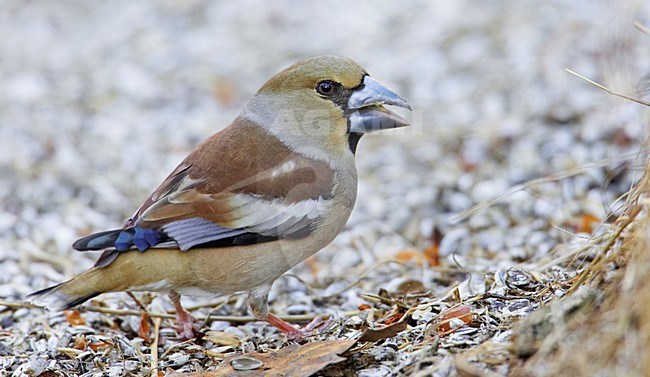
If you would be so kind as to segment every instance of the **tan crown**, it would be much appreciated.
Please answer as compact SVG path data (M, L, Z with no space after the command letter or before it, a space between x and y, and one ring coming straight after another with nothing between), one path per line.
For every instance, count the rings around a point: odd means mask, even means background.
M258 92L274 92L299 89L314 89L319 81L330 80L341 84L347 88L353 88L361 84L363 77L368 73L358 63L350 59L342 57L325 55L309 58L298 62L283 70L268 81Z

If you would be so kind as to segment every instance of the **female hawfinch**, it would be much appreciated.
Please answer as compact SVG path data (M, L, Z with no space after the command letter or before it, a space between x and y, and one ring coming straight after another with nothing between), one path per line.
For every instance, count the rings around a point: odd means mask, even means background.
M104 250L94 266L73 279L29 295L32 302L54 310L68 309L102 293L120 291L156 291L168 293L176 308L179 334L185 338L193 338L194 319L180 304L180 294L225 294L248 291L250 312L291 336L301 336L302 330L269 313L267 299L271 285L283 273L329 244L343 228L355 203L357 187L357 175L354 156L361 135L371 131L408 126L407 122L381 105L392 105L411 109L405 100L373 79L360 65L350 59L332 56L320 56L297 62L272 78L255 94L232 124L209 138L193 150L140 207L122 228L92 234L75 241L73 248L80 251Z

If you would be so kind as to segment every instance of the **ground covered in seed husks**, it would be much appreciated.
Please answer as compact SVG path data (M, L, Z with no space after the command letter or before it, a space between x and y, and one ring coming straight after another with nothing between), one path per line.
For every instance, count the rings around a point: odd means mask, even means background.
M647 106L606 93L605 89L648 101L650 48L650 3L632 1L523 4L519 2L320 2L298 6L290 1L209 2L205 1L26 2L11 0L0 3L0 258L0 376L193 375L221 376L247 370L248 375L508 375L650 375L650 322L647 287L649 256ZM360 62L378 79L404 96L413 107L411 128L363 138L358 149L359 190L356 208L344 232L329 247L276 281L270 299L272 312L303 325L319 317L323 322L305 343L290 342L277 330L248 316L244 294L212 298L186 298L185 304L204 324L198 338L180 342L173 330L171 302L154 294L106 294L72 311L54 314L24 303L25 295L70 277L91 266L97 255L73 252L69 246L78 236L118 226L199 141L227 125L257 88L273 74L297 59L327 53L348 56ZM564 67L608 87L602 88L564 71Z

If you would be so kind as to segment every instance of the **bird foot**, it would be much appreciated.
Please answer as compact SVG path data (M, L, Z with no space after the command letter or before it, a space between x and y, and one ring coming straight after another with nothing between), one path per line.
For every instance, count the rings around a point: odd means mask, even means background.
M200 325L196 321L195 317L191 315L188 311L184 310L177 310L176 315L176 325L174 326L175 330L179 336L183 340L188 340L194 338L196 333L200 330Z
M195 317L192 316L191 313L184 308L181 303L181 296L175 291L173 290L169 292L169 296L174 305L176 313L176 325L174 326L177 333L182 340L188 340L195 337L195 333L199 331L200 325L196 321Z
M174 326L176 332L181 340L187 340L195 338L196 334L199 330L198 324L191 322L185 322L183 323L179 323Z
M323 322L323 320L319 317L314 318L309 324L302 328L291 324L281 319L274 315L269 313L266 319L267 322L271 324L277 328L285 334L288 340L301 341L310 334L318 327L322 324L328 321Z

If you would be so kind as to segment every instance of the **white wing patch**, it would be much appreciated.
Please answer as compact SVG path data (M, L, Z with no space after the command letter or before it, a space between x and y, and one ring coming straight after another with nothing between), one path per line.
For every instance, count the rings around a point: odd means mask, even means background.
M162 230L169 236L174 239L182 250L186 250L196 245L227 238L247 233L256 233L266 236L277 236L281 238L297 232L318 222L320 217L326 216L332 205L332 199L326 200L321 197L315 200L311 199L293 203L282 203L280 199L270 200L251 194L235 194L228 201L234 220L230 221L227 228L216 223L198 217L171 222L163 226Z
M316 200L311 199L293 203L286 204L278 200L269 201L262 199L258 199L251 207L256 207L254 212L239 219L237 223L243 225L252 232L259 233L265 235L280 235L293 233L316 221L320 217L325 215L331 207L331 200L326 200L320 198Z
M285 174L289 173L296 169L297 164L292 160L290 160L283 163L283 164L276 168L272 170L271 175L272 177L276 177Z

